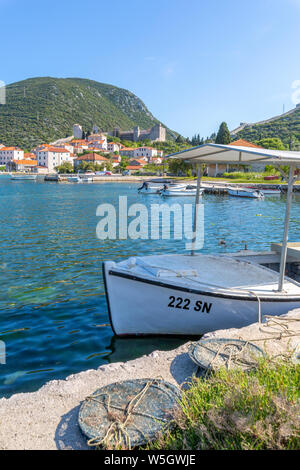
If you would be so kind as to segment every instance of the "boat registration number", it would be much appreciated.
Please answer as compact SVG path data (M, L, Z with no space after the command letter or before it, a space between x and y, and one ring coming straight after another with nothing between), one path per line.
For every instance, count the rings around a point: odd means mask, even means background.
M197 312L208 313L210 313L210 311L212 307L212 303L203 302L199 300L198 300L194 302L187 298L184 299L180 297L170 296L169 298L169 302L168 307L181 309L186 310L190 310L192 309Z

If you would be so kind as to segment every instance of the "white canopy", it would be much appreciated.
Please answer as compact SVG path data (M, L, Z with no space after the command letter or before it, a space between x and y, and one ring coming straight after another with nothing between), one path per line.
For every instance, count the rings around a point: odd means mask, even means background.
M243 164L248 165L256 162L260 162L268 164L289 165L289 164L300 165L300 152L264 149L265 148L246 147L231 145L224 145L209 143L169 155L169 158L185 160L189 163L196 163L229 164Z
M248 165L257 162L276 165L279 169L281 165L289 165L290 167L288 182L287 200L283 240L282 244L280 268L280 274L278 288L279 292L283 290L287 251L288 231L289 225L290 211L292 200L293 185L296 179L294 175L295 168L300 165L300 152L276 150L272 150L248 146L228 145L224 145L209 143L169 155L169 159L180 159L192 164L198 164L198 171L197 190L195 208L193 233L196 233L197 219L197 209L199 202L199 198L200 182L202 173L200 163L213 164L229 164ZM191 254L194 255L194 247Z

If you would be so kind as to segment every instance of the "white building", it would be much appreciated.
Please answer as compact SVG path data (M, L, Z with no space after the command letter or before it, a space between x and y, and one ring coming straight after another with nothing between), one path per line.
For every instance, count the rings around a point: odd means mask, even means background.
M55 167L60 166L62 163L69 162L73 165L74 156L67 150L62 148L52 147L47 146L40 150L36 151L37 161L37 165L40 166L47 167L49 172L54 171Z
M107 150L110 152L119 152L120 150L120 146L121 148L120 144L113 142L108 142L107 145Z
M67 144L63 143L64 144L55 145L56 148L64 149L68 151L72 154L73 152L73 146L71 144Z
M149 160L150 159L157 156L157 149L150 147L140 147L134 150L134 156L135 158L138 157L142 158L145 157Z
M98 150L103 150L107 151L107 141L108 140L105 139L101 140L89 141L88 146L90 148L94 148Z
M5 165L9 162L13 160L23 160L24 158L24 151L19 148L15 147L2 147L0 150L0 165Z
M153 157L148 160L149 163L152 163L157 165L161 165L163 162L163 158L158 156L159 157Z
M88 141L100 141L105 140L107 143L107 138L105 134L100 133L94 134L95 133L88 135Z
M73 148L73 153L82 153L86 150L88 149L88 145L86 140L79 139L75 139L71 141L70 144Z
M137 149L131 148L127 148L125 147L121 149L119 153L120 153L121 156L125 156L131 158L135 157L134 156L134 151Z

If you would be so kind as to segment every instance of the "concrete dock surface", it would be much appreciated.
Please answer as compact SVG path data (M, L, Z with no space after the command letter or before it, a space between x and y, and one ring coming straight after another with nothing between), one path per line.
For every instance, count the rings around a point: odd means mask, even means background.
M155 351L150 354L128 362L120 362L100 366L97 370L88 370L75 375L71 375L64 380L54 380L47 383L36 392L16 394L7 399L0 399L0 450L23 450L88 449L85 438L81 433L77 423L79 407L83 400L97 389L105 385L123 380L142 378L161 378L179 387L197 372L197 366L191 360L187 352L190 343L189 342L172 351ZM300 327L300 309L296 309L281 317L281 321L264 324L256 323L243 328L220 330L203 335L205 339L214 337L223 338L236 338L250 341L262 348L271 356L285 355L299 347L300 339L299 333ZM286 332L291 332L287 337Z

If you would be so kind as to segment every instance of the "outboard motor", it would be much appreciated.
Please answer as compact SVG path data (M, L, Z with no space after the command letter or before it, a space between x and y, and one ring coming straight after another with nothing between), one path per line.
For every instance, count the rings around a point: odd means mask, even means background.
M138 191L140 191L145 188L146 190L148 187L148 183L146 182L144 182L142 186L139 188L138 187Z

